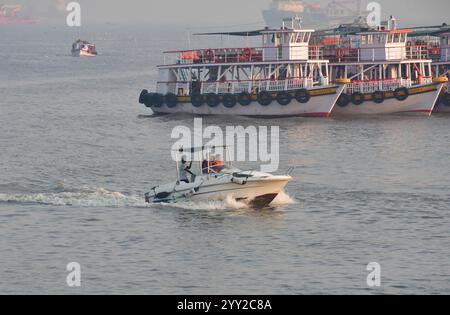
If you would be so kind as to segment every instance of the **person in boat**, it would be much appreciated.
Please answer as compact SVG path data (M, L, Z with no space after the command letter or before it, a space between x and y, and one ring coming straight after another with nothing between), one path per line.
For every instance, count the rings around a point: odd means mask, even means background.
M188 173L191 175L194 175L190 170L192 166L192 161L189 165L186 160L186 156L184 156L181 158L181 162L179 168L179 178L180 182L183 182L189 184Z
M221 172L224 168L225 165L220 155L217 155L213 157L213 158L210 162L209 166L212 171L212 172L217 173Z
M209 173L208 166L208 162L206 159L202 161L202 172L203 174L207 174Z

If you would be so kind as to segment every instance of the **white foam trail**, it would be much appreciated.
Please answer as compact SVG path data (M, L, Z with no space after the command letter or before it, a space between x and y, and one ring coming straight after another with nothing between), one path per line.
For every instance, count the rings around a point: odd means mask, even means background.
M127 196L119 192L115 192L109 191L103 188L97 188L93 191L73 192L45 193L29 194L0 194L0 202L32 203L39 204L59 206L97 207L106 206L112 207L133 206L145 206L144 200L136 196Z
M226 200L222 201L180 201L176 203L164 204L158 204L164 206L183 209L188 210L232 210L245 209L250 207L245 203L237 201L229 195Z
M296 203L295 199L289 196L286 192L282 191L275 199L272 203L271 205L277 206L294 204Z
M8 202L30 204L37 204L59 206L92 207L155 207L159 206L184 209L189 210L231 210L248 209L249 205L243 202L237 201L230 196L225 201L188 201L166 204L150 204L145 203L143 196L136 196L124 195L123 193L111 191L103 188L86 188L81 191L66 191L51 193L21 194L4 194L0 193L0 202ZM277 206L295 203L295 200L283 192L273 201L272 205ZM58 188L60 189L64 188L63 183L59 183Z

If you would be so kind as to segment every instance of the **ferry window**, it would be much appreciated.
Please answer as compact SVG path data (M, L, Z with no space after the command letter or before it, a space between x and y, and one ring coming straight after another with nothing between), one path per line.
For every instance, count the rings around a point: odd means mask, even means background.
M446 36L442 38L442 45L445 46L449 46L450 42L450 36Z
M388 40L387 43L394 43L394 35L393 34L389 34L388 36Z
M311 33L307 33L305 37L305 43L309 43L311 37Z
M396 43L400 43L401 41L401 34L394 34L394 42Z
M361 43L364 45L368 43L367 38L366 34L365 36L364 34L361 38Z
M374 35L374 41L373 39L374 44L384 44L384 39L383 35L377 34Z

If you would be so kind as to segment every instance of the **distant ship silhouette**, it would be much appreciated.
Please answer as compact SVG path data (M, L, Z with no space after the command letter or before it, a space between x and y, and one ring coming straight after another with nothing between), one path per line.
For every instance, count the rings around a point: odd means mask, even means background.
M269 9L262 12L267 26L274 27L279 27L282 20L289 17L298 16L302 19L302 23L305 27L322 28L326 28L336 26L354 21L357 18L367 14L362 11L361 0L333 0L324 7L318 4L310 4L304 1L298 0L273 0Z

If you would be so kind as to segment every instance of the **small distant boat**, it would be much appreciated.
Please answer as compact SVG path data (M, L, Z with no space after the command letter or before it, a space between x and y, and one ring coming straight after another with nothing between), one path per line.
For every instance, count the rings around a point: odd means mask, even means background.
M23 18L19 17L20 13L22 10L22 6L20 5L10 5L0 4L0 25L20 25L37 24L41 22L40 20L27 18Z
M72 44L72 56L75 57L94 57L98 55L96 48L96 45L87 41L83 40L78 40Z

